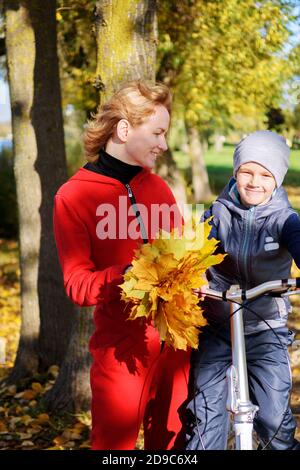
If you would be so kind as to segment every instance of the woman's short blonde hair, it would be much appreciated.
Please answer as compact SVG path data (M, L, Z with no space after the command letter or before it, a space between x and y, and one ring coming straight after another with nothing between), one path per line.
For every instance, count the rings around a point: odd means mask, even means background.
M122 119L128 120L131 125L135 127L143 123L143 121L153 113L156 106L161 105L165 106L169 113L171 112L171 94L169 88L165 85L160 83L152 84L140 80L138 81L133 81L123 85L107 102L100 106L96 114L92 115L92 119L88 121L83 140L84 142L85 155L88 161L92 162L98 159L100 149L105 147L108 140L112 137L117 124Z

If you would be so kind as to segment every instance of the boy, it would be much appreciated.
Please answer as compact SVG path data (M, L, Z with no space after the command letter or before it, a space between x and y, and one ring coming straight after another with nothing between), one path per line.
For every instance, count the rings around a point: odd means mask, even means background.
M220 241L220 249L228 255L220 265L210 268L207 273L210 288L220 291L228 290L231 285L239 284L245 290L267 281L289 277L292 258L300 268L300 219L290 205L282 183L288 168L290 150L282 137L270 131L258 131L249 135L238 144L234 153L234 176L211 207L205 214L205 218L213 216L211 235ZM291 378L287 346L293 341L293 335L286 326L290 305L287 299L264 296L252 302L250 308L257 316L245 307L244 312L244 322L250 398L259 408L254 419L254 426L263 447L276 450L295 449L300 447L294 437L296 425L289 406L289 397L291 389ZM226 371L231 362L231 353L228 303L206 298L203 305L208 323L200 337L199 350L193 352L191 362L191 374L194 394L188 404L187 450L227 449L228 418L226 407L227 390ZM280 340L276 336L270 327L275 330Z

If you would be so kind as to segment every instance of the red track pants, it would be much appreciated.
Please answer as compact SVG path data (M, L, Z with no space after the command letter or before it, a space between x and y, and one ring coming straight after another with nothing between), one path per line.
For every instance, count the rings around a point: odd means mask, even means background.
M145 449L151 450L183 448L183 432L178 410L187 397L187 387L189 367L189 352L175 351L165 345L161 353L157 334L152 339L147 342L143 341L133 341L132 337L123 337L121 341L123 347L110 347L94 353L94 362L91 369L92 407L92 450L127 450L134 449L141 423L144 424Z

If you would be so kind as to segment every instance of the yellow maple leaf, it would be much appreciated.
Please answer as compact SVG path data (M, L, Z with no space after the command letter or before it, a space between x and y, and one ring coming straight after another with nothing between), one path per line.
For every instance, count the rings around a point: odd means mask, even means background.
M130 305L129 319L134 320L141 317L151 318L160 335L160 339L176 349L198 348L199 328L205 325L206 321L202 314L202 310L199 305L199 297L192 291L206 284L205 273L208 267L222 262L225 255L214 253L219 242L213 238L209 240L208 237L211 230L209 223L211 219L199 224L195 219L191 219L184 227L181 235L176 229L169 234L161 231L159 237L152 242L143 245L136 251L131 270L124 275L124 283L120 285L122 292L122 299Z
M48 373L52 374L56 379L59 373L59 367L57 365L53 365L49 367L48 372Z
M39 414L36 418L35 422L38 424L48 424L50 420L50 418L48 414L46 413L43 413Z
M64 450L63 446L59 445L57 445L50 447L46 448L46 450L51 450L49 451L56 450Z
M91 448L91 444L89 440L85 441L81 444L80 444L79 448L82 449L89 449Z
M8 430L5 422L4 421L0 421L0 434L2 433L4 434L8 432Z
M29 415L23 415L21 418L21 422L25 424L25 426L29 426L27 425L30 424L33 420L33 418Z
M62 436L58 436L56 437L51 441L56 445L54 446L61 446L66 442L66 438Z
M38 382L34 382L34 384L33 382L31 386L32 390L33 390L38 393L40 393L43 389L42 385Z
M22 393L22 398L26 400L32 400L35 396L36 398L37 392L33 390L28 389L23 392Z

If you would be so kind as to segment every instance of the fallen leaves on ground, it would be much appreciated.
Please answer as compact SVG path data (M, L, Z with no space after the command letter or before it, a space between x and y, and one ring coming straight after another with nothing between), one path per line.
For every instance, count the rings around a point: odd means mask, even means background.
M20 285L19 281L20 273L19 269L17 243L11 240L7 241L0 239L0 363L5 361L6 367L12 367L14 362L18 344L21 320L20 317ZM0 367L0 379L3 372Z
M0 449L39 449L58 450L90 448L89 436L91 424L90 413L82 413L77 415L51 416L46 412L43 402L43 396L53 385L58 372L58 366L52 366L46 374L39 374L30 382L23 387L14 385L0 388Z
M91 418L89 413L82 413L75 415L70 414L62 416L49 415L43 403L44 394L52 388L58 375L59 370L56 365L51 366L45 374L38 374L29 381L25 381L17 385L4 386L2 381L10 372L13 366L18 346L21 320L20 315L20 278L17 241L0 239L0 340L6 344L0 355L0 449L14 450L21 449L27 450L42 449L65 450L90 448L89 436L91 425Z

